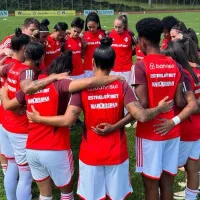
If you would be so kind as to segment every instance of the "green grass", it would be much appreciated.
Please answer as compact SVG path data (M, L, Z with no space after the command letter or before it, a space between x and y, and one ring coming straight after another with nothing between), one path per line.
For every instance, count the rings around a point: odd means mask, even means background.
M127 135L129 150L130 162L130 166L131 180L134 190L133 194L127 199L131 200L144 200L144 192L143 185L140 174L135 173L135 139L134 130L130 127L127 131ZM196 32L200 32L199 19L200 17L198 13L187 12L189 13L178 13L158 14L160 13L152 14L138 14L128 15L129 19L129 26L135 33L135 25L137 21L145 17L155 17L162 18L168 15L173 15L179 19L185 22L187 26L193 28ZM1 29L0 34L0 41L6 36L13 33L14 28L20 27L23 22L25 18L21 17L10 17L6 20L0 19L0 25ZM81 139L81 129L77 127L75 131L72 132L71 137L71 142L75 163L75 188L74 190L76 194L76 189L78 173L78 161L79 147ZM113 21L116 16L102 16L101 19L102 27L107 30L110 30L113 26ZM50 29L51 31L54 24L59 21L66 21L69 25L74 17L48 17L51 22ZM181 190L180 185L179 187L177 183L184 180L183 172L179 172L178 176L176 178L174 188L176 192ZM0 200L6 200L5 194L3 186L3 177L0 171ZM38 199L38 191L37 187L35 183L33 183L33 193L34 199ZM59 200L59 191L54 187L54 200ZM37 19L42 20L42 16ZM75 199L78 199L76 195L75 194Z

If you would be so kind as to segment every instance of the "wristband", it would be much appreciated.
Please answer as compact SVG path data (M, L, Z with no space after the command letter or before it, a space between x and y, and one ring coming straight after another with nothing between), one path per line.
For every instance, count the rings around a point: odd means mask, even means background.
M177 125L181 122L181 121L179 117L177 116L176 116L173 118L172 119L176 126Z

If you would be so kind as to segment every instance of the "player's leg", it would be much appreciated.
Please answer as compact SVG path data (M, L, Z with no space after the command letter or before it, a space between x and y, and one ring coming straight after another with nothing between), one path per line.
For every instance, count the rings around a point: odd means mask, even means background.
M142 173L145 191L145 199L148 200L158 200L159 198L159 193L158 186L159 181L162 171L162 154L164 147L165 141L155 141L144 139L137 137L136 138L136 172L138 172Z
M1 153L7 158L8 162L6 173L4 177L4 185L7 199L10 200L16 199L16 192L18 180L18 167L15 160L14 156L14 152L8 137L8 132L3 127L2 129L2 134L1 136L2 140Z
M5 176L5 173L7 169L7 160L5 156L5 155L2 154L2 146L3 136L4 138L3 134L5 134L3 131L2 126L0 123L0 161L3 173Z
M77 193L81 200L82 199L92 200L97 199L102 199L102 200L106 198L106 194L105 177L105 167L103 166L94 166L88 165L79 160L79 177L78 184Z
M8 136L14 151L14 153L15 159L19 169L19 179L17 187L17 192L16 192L18 200L22 200L24 199L31 200L32 198L31 190L32 180L32 176L30 168L28 165L26 154L26 144L28 136L28 134L23 134L9 133Z
M49 174L55 185L60 189L61 193L61 200L65 200L65 199L69 200L73 200L74 198L73 191L73 187L74 181L73 183L74 165L72 151L70 150L64 150L62 151L43 151L42 155L43 153L44 158L42 162L48 171Z
M122 163L117 165L105 166L105 171L106 189L106 193L109 198L113 200L122 199L122 200L129 196L132 192L133 191L130 180L129 169L129 160L127 159L126 161Z
M42 161L45 159L46 159L45 156L42 151L34 150L27 149L26 152L28 164L29 164L33 178L36 182L38 186L40 193L40 200L52 200L52 181L48 172L48 171L41 162Z
M161 176L160 183L160 188L161 200L173 200L173 189L174 177L176 176L178 168L179 147L180 143L180 139L179 137L174 139L168 140L165 143L165 145L163 151L163 155L162 164L163 172Z

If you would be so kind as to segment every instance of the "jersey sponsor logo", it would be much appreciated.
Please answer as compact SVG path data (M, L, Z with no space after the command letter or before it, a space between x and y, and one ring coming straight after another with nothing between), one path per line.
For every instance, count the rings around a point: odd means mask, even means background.
M49 96L45 96L47 97L34 98L28 99L28 104L33 104L42 103L50 101L50 100Z
M149 68L152 70L161 68L160 69L166 68L170 69L171 68L175 68L174 64L158 64L150 63Z
M10 77L7 78L8 82L15 84L17 84L17 81L9 78Z
M170 87L174 86L174 81L161 81L157 82L152 82L152 87Z
M40 90L34 94L43 93L49 93L50 92L50 88L47 88Z
M72 51L72 54L80 54L82 52L80 51Z
M12 92L16 92L16 88L13 87L8 84L8 89Z
M98 104L91 104L91 109L105 109L114 108L118 107L118 103L100 103Z
M115 99L119 98L119 94L105 94L107 95L102 95L88 96L88 100L92 100L107 99Z
M111 85L98 87L92 88L88 88L88 91L94 91L99 90L112 89L117 89L118 87L118 86L116 83L115 85Z
M46 51L46 54L50 55L48 54L54 54L58 52L60 52L60 48L59 48L54 51Z
M129 45L121 44L113 44L110 46L115 47L120 47L127 48L128 46Z
M100 41L95 41L97 42L87 42L88 45L96 45L100 44Z
M172 78L176 77L176 73L166 73L162 74L150 74L150 78Z

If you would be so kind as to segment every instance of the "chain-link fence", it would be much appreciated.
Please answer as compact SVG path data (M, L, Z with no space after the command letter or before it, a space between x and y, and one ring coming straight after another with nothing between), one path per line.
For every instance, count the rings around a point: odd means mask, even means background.
M81 12L86 9L92 9L96 10L107 9L112 9L117 12L121 11L125 12L129 12L149 10L175 10L182 9L186 10L191 9L200 9L200 0L0 0L0 10L8 10L13 13L16 10L57 10L55 9L64 10L76 10L77 12Z

